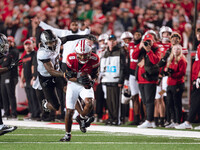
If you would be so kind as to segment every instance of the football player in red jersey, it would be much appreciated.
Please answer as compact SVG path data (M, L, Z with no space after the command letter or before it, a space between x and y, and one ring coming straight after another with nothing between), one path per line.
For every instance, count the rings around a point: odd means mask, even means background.
M79 96L84 100L85 104L83 108L83 110L80 114L76 119L79 124L80 124L80 128L82 132L86 132L86 129L85 122L87 118L86 114L89 114L92 109L93 105L92 102L94 98L94 92L92 87L92 83L94 79L98 77L99 59L99 58L96 54L92 53L92 49L88 41L84 40L80 40L76 46L75 51L75 53L72 53L68 55L66 63L67 63L67 69L66 78L68 78L68 82L66 94L66 110L67 108L65 119L65 126L66 132L65 136L61 139L59 140L64 142L66 141L70 141L71 137L72 117L74 113L75 107L75 105Z
M162 127L164 126L165 110L165 105L164 100L166 99L167 83L167 76L161 76L162 72L161 70L164 69L165 65L164 64L160 70L160 72L161 71L159 76L161 81L161 82L157 87L155 101L155 110L154 114L155 124ZM158 43L160 48L161 58L163 58L166 54L167 56L166 52L168 52L168 56L170 54L171 50L171 48L170 37L172 33L172 29L170 27L166 26L162 26L160 29L159 33L160 39L160 43ZM168 114L168 110L166 113Z
M142 35L142 31L140 30L136 30L133 36L130 32L124 32L121 37L121 38L124 42L125 46L126 44L129 52L129 75L129 85L131 93L131 98L133 103L134 113L134 121L129 124L131 125L139 125L140 119L140 112L139 95L139 89L138 84L135 78L135 71L137 64L138 60L132 58L132 54L136 48L138 48L141 41ZM132 40L133 38L134 42L130 40Z

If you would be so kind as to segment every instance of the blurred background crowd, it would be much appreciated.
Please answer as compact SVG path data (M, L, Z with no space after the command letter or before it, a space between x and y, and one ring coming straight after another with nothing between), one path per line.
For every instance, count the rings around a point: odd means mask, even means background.
M194 17L194 1L190 0L143 0L145 1L137 0L120 0L116 1L112 0L98 0L94 1L86 0L25 0L2 0L0 3L0 32L8 36L12 36L15 38L16 46L21 49L22 44L25 39L32 36L38 36L38 33L32 33L31 29L35 27L31 23L30 19L36 17L40 18L41 20L54 27L62 29L68 29L71 21L74 17L80 20L80 26L84 25L91 28L92 34L99 35L102 33L113 34L119 38L124 31L134 32L137 29L145 30L152 29L158 32L161 26L169 26L174 31L180 33L183 39L181 44L186 48L192 49L191 40L192 24ZM198 13L197 26L200 26L200 13ZM200 1L198 4L198 11L200 8Z
M94 0L96 1L88 0L0 0L0 33L5 34L10 42L14 44L15 49L20 53L20 57L24 55L25 47L26 43L31 43L36 51L38 50L39 37L42 30L32 19L37 18L42 21L55 28L62 29L70 29L70 24L74 19L78 20L79 29L90 28L92 34L98 38L101 34L105 33L108 35L114 35L118 43L122 43L120 38L123 32L127 31L133 34L139 31L143 35L146 31L151 30L155 31L159 40L159 31L162 26L166 26L171 27L172 31L180 34L181 38L180 45L189 51L197 49L198 41L193 35L194 9L194 0L116 0ZM102 104L102 109L99 116L96 121L102 121L102 119L109 119L102 114L106 114L106 107ZM200 14L198 11L196 24L196 28L200 28ZM96 53L100 47L98 42L94 43L93 51ZM39 120L42 110L38 110L37 114L32 119L36 118ZM55 119L54 114L52 118L47 118L46 121L51 121ZM197 9L200 10L200 1L197 6ZM128 112L124 112L124 116L128 117ZM4 117L8 117L12 114L4 114ZM16 118L17 114L16 113L10 118ZM21 67L19 70L19 76L21 76ZM62 120L65 116L57 117ZM124 119L123 124L129 119ZM27 41L28 38L32 41ZM195 44L192 43L195 39ZM146 116L143 113L143 118Z

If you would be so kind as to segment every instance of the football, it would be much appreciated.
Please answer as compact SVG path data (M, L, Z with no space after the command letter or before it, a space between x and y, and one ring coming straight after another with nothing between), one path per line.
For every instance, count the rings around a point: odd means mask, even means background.
M90 75L86 72L83 72L79 75L82 76L87 76L88 77L91 82L92 80L92 79ZM90 89L91 87L91 85L85 85L83 86L87 89Z

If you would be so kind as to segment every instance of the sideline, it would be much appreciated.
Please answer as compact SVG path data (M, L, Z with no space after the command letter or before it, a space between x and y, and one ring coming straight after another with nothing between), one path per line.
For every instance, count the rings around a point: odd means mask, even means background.
M200 138L200 132L192 130L191 131L185 130L171 130L153 129L144 129L133 127L120 127L107 126L95 125L91 125L88 129L87 127L87 131L98 131L116 133L121 133L138 134L142 135L161 136L177 137L188 138ZM19 126L26 127L34 127L58 129L64 130L65 128L66 127L62 124L52 124L48 122L27 121L18 121L8 120L4 120L4 124L14 126L12 125L16 126L21 127ZM79 125L73 124L72 126L72 130L79 130Z

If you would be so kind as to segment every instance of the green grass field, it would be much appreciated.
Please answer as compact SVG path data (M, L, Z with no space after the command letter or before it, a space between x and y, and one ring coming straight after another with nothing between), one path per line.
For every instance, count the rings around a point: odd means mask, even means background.
M85 134L79 131L72 131L72 138L70 142L59 142L59 139L63 137L65 132L62 130L58 130L39 128L31 128L19 127L16 131L0 136L0 150L59 150L63 149L72 150L133 150L137 149L142 150L153 150L157 149L162 150L194 150L192 149L200 150L200 139L190 138L178 138L155 136L147 136L131 134L123 133L113 133L97 132L93 132L89 131Z

